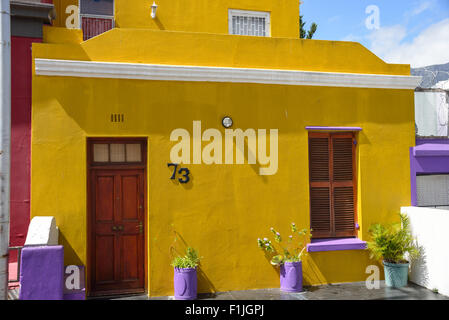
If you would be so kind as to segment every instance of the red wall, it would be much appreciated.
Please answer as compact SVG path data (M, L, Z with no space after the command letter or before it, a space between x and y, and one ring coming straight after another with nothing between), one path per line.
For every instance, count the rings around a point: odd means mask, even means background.
M40 38L13 37L11 39L11 102L11 167L10 190L10 246L21 246L24 244L30 219L30 173L31 129L31 75L32 71L31 48L33 42L42 42ZM15 252L11 252L10 262L15 262Z

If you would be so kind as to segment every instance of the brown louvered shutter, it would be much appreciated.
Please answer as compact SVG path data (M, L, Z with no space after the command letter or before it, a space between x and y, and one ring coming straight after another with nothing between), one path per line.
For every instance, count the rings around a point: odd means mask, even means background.
M355 223L356 223L355 172L354 164L355 150L354 137L352 133L310 133L309 138L310 201L311 223L313 238L344 237L356 236Z
M332 227L331 226L331 198L330 169L329 165L330 157L330 138L328 134L317 134L312 135L309 139L309 166L310 172L309 176L310 180L310 195L311 223L312 233L314 237L327 237L331 236Z

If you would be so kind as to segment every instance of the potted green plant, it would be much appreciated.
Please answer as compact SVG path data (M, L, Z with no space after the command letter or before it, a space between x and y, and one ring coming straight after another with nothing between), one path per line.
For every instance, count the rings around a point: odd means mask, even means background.
M178 256L174 257L172 261L172 265L174 268L174 295L176 300L193 300L197 298L197 268L200 262L200 258L196 250L192 247L188 247L184 256Z
M419 251L410 230L410 224L409 219L406 215L400 214L400 222L385 226L380 224L375 224L370 227L371 241L368 241L367 245L371 258L382 259L384 267L386 286L399 288L407 285L408 277L408 272L410 261L418 257Z
M267 238L259 239L257 240L259 248L263 250L271 256L271 265L280 266L280 286L282 291L291 292L300 292L303 290L302 263L302 259L306 252L307 241L311 236L307 229L298 230L294 222L291 225L291 235L289 235L285 246L281 234L273 228L270 229L274 237L276 246L273 245L272 241Z

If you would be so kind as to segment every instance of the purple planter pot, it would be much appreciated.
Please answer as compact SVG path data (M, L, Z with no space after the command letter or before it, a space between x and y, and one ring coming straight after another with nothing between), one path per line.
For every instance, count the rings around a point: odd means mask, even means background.
M280 268L280 282L281 290L287 292L302 292L303 290L302 281L303 283L302 270L302 262L285 262Z
M196 268L184 268L186 269L178 268L174 268L174 294L176 300L193 300L197 298L197 272Z

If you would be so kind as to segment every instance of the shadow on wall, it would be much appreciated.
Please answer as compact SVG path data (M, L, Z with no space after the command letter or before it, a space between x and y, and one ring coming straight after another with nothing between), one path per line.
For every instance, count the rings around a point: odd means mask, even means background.
M64 264L67 265L75 265L79 266L84 265L82 261L76 253L76 252L72 247L65 237L63 233L59 229L59 244L64 246Z
M264 251L265 258L267 261L267 262L271 264L271 259L272 261L273 256L280 254L276 251L272 254L266 251ZM275 270L279 278L280 276L280 267L272 264L273 270Z
M315 252L308 255L303 262L303 273L304 285L320 285L333 283L356 282L366 281L372 273L367 271L367 267L372 265L377 266L380 280L384 280L384 272L382 264L375 260L369 258L368 252L358 252L361 250L351 250L349 251L339 251Z
M410 281L414 282L422 286L427 287L430 285L429 282L429 275L427 265L426 254L425 249L422 245L421 247L418 243L419 257L411 262L410 273Z
M310 254L304 259L303 260L303 277L304 285L311 285L324 284L328 283L327 279L326 278L320 270L319 266L317 264L313 259L313 258Z

